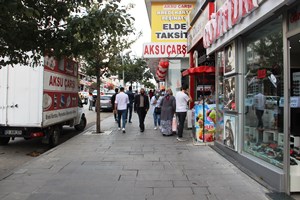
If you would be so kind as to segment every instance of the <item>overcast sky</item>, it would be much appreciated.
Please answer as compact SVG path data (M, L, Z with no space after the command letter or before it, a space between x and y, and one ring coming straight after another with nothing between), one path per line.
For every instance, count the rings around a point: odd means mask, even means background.
M142 35L139 40L138 39L134 45L133 43L131 50L132 50L132 54L138 56L136 57L141 57L142 55L142 53L143 43L147 43L151 41L151 31L149 21L145 4L145 1L143 0L122 0L122 3L126 4L131 3L135 4L136 6L132 9L130 11L131 15L135 18L135 27L137 31L137 32L142 31Z

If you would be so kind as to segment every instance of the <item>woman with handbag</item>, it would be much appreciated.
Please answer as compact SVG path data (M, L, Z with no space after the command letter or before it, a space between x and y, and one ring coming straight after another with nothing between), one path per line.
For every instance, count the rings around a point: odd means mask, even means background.
M166 90L166 94L160 103L161 109L161 132L163 135L164 136L171 136L173 135L172 126L173 117L176 109L176 102L175 98L171 89Z
M153 113L154 124L154 128L155 130L157 129L157 125L158 125L160 129L161 122L160 118L161 112L160 102L163 97L159 92L155 92L157 93L151 98L150 103L152 107Z

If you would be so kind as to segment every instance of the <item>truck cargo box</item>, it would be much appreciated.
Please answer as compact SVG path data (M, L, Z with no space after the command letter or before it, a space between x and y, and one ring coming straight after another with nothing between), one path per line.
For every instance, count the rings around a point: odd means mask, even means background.
M70 59L63 59L58 61L51 57L46 56L39 66L27 66L17 65L13 67L9 66L0 69L0 126L17 127L45 127L77 117L78 95L78 64Z

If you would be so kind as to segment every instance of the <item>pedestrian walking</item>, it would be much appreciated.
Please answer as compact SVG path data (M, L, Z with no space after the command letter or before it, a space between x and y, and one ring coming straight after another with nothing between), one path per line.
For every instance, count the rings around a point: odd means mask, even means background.
M183 139L183 135L184 123L186 118L188 107L188 102L191 101L191 98L187 92L188 87L185 85L183 85L181 91L177 92L175 97L176 101L176 113L178 120L179 121L177 131L178 129L178 135L177 140L180 141L185 141L185 139Z
M171 89L167 89L165 95L162 99L160 103L161 109L161 132L163 135L164 136L171 136L173 135L172 130L172 123L173 117L175 113L176 107L176 102L175 98Z
M131 118L132 120L132 114L134 99L134 95L132 91L132 86L129 86L129 90L125 93L128 95L129 99L129 104L127 106L127 110L126 121L126 123L128 118L130 124L131 122L132 124Z
M159 92L156 92L154 96L151 98L150 103L152 108L154 123L154 128L156 131L157 127L158 125L160 129L161 121L160 117L161 115L161 110L160 103L163 97Z
M150 99L151 100L154 94L153 90L151 89L148 94Z
M118 111L117 112L118 118L118 130L121 130L121 117L122 119L122 129L123 133L125 133L125 129L126 121L125 123L127 111L127 104L129 103L129 99L127 94L124 93L124 87L121 87L120 90L120 94L119 92L116 96L115 103L115 107L114 112Z
M134 101L134 113L135 111L138 115L139 119L139 123L140 131L143 132L144 132L145 128L144 122L147 112L149 109L149 98L145 93L145 91L142 87L140 90L140 94L136 95Z
M119 88L115 88L115 92L112 96L111 99L112 107L114 110L114 115L115 122L118 122L117 113L115 109L114 109L115 107L115 103L116 95L117 95L119 90L117 89Z
M92 93L90 91L89 95L88 100L89 98L89 110L93 111L92 107L93 107L94 102L94 98Z

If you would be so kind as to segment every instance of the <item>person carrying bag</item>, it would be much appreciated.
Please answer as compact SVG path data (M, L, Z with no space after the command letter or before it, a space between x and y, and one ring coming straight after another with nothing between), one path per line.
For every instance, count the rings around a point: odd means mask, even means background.
M151 99L150 104L151 102L152 107L154 107L153 111L154 127L155 131L156 130L158 125L160 128L160 120L161 122L160 118L161 112L160 102L162 98L162 96L157 92Z

